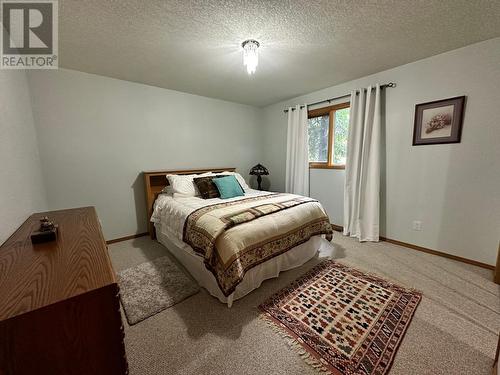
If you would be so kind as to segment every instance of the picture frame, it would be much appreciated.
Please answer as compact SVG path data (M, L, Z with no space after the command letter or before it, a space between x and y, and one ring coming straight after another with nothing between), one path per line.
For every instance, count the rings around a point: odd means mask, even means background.
M414 129L413 136L413 146L422 145L457 143L461 143L461 137L466 96L459 96L451 98L424 103L418 104L415 107Z

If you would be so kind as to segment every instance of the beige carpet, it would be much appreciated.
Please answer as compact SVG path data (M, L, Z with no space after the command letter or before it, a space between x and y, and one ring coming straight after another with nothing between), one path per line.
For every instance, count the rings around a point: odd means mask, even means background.
M396 281L402 285L419 289L425 293L397 354L390 374L469 374L473 375L490 374L500 329L500 287L492 282L492 272L476 267L382 242L362 244L336 233L333 240L334 248L330 253L323 253L300 268L282 273L279 278L266 281L261 287L233 305L230 310L203 290L182 302L129 328L124 319L126 348L131 375L174 374L260 374L264 375L279 374L287 375L298 374L318 374L289 348L283 339L258 318L257 306L267 297L295 279L325 257L331 257L346 264ZM114 268L118 271L164 255L168 250L146 237L109 245Z

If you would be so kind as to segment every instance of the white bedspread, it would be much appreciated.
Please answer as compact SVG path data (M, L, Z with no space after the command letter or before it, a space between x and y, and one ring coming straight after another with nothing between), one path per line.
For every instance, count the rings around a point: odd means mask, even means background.
M273 193L251 189L246 191L244 196L227 199L214 198L212 199L203 199L199 197L173 197L167 194L160 194L154 204L154 210L150 221L161 225L161 231L166 232L173 236L180 241L183 242L183 229L186 218L194 211L200 208L214 204L244 199L255 196L273 194Z

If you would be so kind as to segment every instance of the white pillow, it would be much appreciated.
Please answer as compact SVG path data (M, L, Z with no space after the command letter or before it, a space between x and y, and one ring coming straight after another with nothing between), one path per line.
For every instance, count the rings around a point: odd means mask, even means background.
M172 189L173 194L178 194L187 197L201 195L193 182L194 178L208 176L213 174L210 172L201 174L179 175L166 175L167 178Z
M250 188L247 184L245 180L239 173L235 172L223 171L225 172L218 173L216 174L221 174L234 175L237 180L241 186L245 191L250 190Z

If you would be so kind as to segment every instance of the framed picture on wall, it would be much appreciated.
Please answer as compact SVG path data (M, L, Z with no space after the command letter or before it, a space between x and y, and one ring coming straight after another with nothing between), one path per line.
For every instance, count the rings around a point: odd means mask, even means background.
M413 145L445 144L446 143L459 143L461 139L461 135L465 101L465 96L451 98L425 103L415 105L415 114L413 140Z

